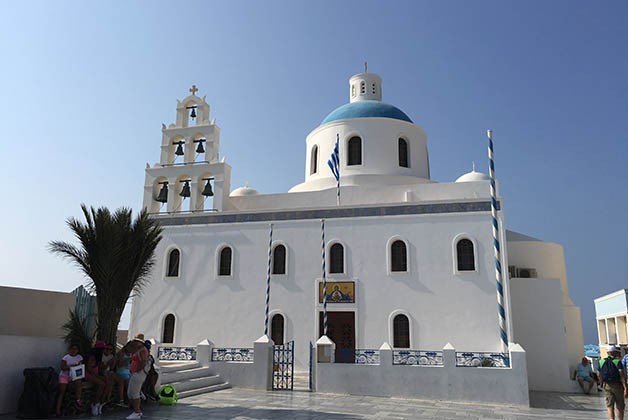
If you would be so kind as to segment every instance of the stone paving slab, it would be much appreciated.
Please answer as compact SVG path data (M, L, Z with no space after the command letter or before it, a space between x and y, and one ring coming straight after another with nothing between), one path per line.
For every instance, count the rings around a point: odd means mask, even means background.
M173 406L146 405L143 409L145 419L164 420L203 420L207 419L226 420L323 420L378 420L382 419L401 420L540 420L548 419L585 420L606 419L606 412L602 394L595 395L531 392L530 396L531 407L527 408L406 399L314 393L299 391L266 392L240 389L228 389L183 399ZM123 409L100 416L106 419L123 419L131 412ZM13 416L0 416L0 420L6 420L16 418Z

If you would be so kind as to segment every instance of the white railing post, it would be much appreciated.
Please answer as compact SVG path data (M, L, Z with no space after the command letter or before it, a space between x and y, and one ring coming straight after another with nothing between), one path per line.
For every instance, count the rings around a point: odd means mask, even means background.
M272 390L273 368L273 358L274 342L266 335L264 335L254 342L254 361L253 365L254 375L254 389Z
M316 344L317 350L316 355L316 359L318 363L335 363L335 343L328 338L327 336L323 335L317 340Z
M210 365L211 359L212 350L214 346L212 342L206 339L197 344L196 359L199 364L203 367L207 367Z
M379 349L380 355L380 366L384 369L389 370L393 363L393 354L391 346L385 341Z

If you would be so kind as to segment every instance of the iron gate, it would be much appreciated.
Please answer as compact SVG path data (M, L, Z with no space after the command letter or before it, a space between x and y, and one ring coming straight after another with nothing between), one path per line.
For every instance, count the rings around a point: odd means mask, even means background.
M273 379L272 390L293 390L294 366L294 340L282 345L275 345L273 351Z
M309 345L309 391L313 391L313 354L314 356L313 350L314 350L312 342L310 340Z

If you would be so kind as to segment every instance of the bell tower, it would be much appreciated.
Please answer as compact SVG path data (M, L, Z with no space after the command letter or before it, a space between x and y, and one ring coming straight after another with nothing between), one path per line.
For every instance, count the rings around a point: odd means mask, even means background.
M210 121L210 107L205 98L196 96L197 88L194 84L189 90L191 94L182 100L177 100L176 115L176 122L167 126L162 124L162 135L160 161L151 167L147 164L145 172L145 182L143 206L152 214L166 214L170 215L214 211L222 211L226 203L230 189L230 177L231 167L223 161L219 162L219 149L220 129L215 123L215 118Z

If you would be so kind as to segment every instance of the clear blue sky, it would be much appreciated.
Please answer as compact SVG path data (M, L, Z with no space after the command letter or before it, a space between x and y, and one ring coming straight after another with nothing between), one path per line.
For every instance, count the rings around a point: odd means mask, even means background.
M433 180L448 182L471 169L471 160L486 172L486 128L493 128L496 141L496 170L506 202L506 227L564 245L571 296L582 309L585 342L596 342L593 298L627 286L628 191L626 184L628 152L628 4L624 1L434 1L200 2L187 0L178 2L141 1L125 2L1 2L0 9L0 138L3 154L0 172L2 181L0 283L4 285L69 291L83 281L79 271L45 250L51 239L72 240L63 219L80 215L79 204L141 207L145 164L158 161L161 123L174 122L176 99L184 97L194 82L207 97L221 130L221 152L233 167L232 187L242 185L247 178L261 193L284 192L304 179L305 136L334 108L348 101L348 77L361 71L363 62L382 77L384 100L401 108L427 132Z

